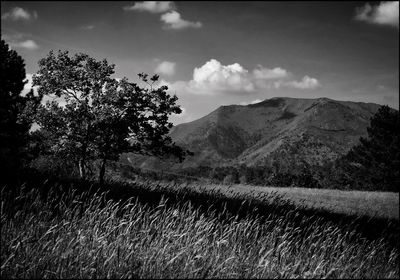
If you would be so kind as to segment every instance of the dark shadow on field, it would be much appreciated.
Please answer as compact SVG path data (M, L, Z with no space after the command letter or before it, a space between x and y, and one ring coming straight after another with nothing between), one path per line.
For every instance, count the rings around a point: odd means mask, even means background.
M142 184L132 184L121 182L108 182L102 186L95 182L71 178L62 178L46 174L42 174L32 170L26 171L17 178L19 179L1 183L2 192L7 191L11 197L17 197L21 191L21 185L26 191L34 188L39 190L42 199L45 199L50 192L61 200L64 195L73 191L77 194L86 192L88 196L96 193L105 195L104 206L110 198L122 205L129 199L133 199L152 207L157 207L162 199L167 207L182 205L188 202L195 208L199 209L202 215L217 217L221 223L230 219L257 218L263 223L274 217L282 217L285 224L280 226L299 226L307 228L312 224L332 223L344 231L355 231L361 234L362 238L369 240L383 239L391 246L399 248L400 225L398 220L332 213L326 210L300 207L276 195L268 198L270 202L266 203L256 199L235 197L229 198L219 192L199 193L185 186L177 191L172 188L164 188L161 183L152 181ZM14 210L23 205L22 201L13 200ZM300 230L299 235L300 240L304 240L308 233ZM363 240L354 240L355 243ZM53 203L58 204L57 199ZM54 215L59 214L54 211Z

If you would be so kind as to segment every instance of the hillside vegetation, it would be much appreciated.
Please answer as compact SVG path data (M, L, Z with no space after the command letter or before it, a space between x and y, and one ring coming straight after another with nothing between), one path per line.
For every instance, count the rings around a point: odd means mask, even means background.
M193 157L189 157L181 164L175 164L172 168L179 169L204 165L212 167L219 167L225 165L244 164L248 166L257 166L270 164L283 155L295 157L296 162L302 160L309 164L321 164L328 159L333 160L347 153L351 147L357 144L360 137L366 135L370 117L377 112L380 105L369 103L339 101L326 98L309 99L293 98L272 98L256 104L223 106L199 119L188 123L180 124L172 128L170 133L172 140L196 153ZM135 161L139 161L142 167L169 168L171 163L164 164L156 160L151 160L147 158L135 157Z
M168 173L179 173L186 176L208 179L215 183L231 184L235 183L284 187L296 187L353 190L398 192L400 163L400 124L399 111L383 105L370 117L368 127L364 121L370 112L364 108L375 108L374 104L335 101L327 99L318 99L312 106L304 110L307 114L297 115L286 110L283 116L274 120L293 119L289 123L276 125L276 129L285 131L284 135L266 124L262 134L273 134L270 138L259 141L247 150L231 154L226 162L228 152L244 145L243 139L238 135L245 127L232 126L216 129L217 139L213 133L213 123L207 123L218 112L217 123L234 123L236 118L242 123L246 120L257 124L249 124L249 128L256 126L263 127L263 122L254 117L254 109L243 108L239 106L224 107L197 121L179 126L172 130L171 135L179 134L177 141L195 151L194 156L190 156L182 163L146 157L140 157L130 154L122 154L121 163L131 165L136 173L141 173L141 169L158 171L162 170ZM268 107L294 111L293 106L299 111L299 106L303 109L306 100L310 104L311 100L275 98L250 106L263 109L257 113L268 116ZM238 160L251 150L258 150L261 161L252 162ZM209 163L206 159L204 150L213 157ZM230 140L226 140L226 135L231 135ZM202 124L203 128L199 130L198 124ZM196 145L187 144L193 140ZM223 147L224 151L218 151L219 147Z

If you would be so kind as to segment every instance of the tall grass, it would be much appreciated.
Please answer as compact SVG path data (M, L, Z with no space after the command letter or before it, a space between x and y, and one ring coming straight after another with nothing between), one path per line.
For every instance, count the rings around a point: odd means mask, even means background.
M362 236L352 224L347 225L331 222L322 217L307 215L302 216L300 211L290 207L283 208L278 205L286 202L271 197L269 211L264 217L251 214L240 215L213 207L199 207L190 201L169 201L163 197L156 204L146 203L134 197L119 201L109 199L109 194L90 191L79 192L71 186L67 192L61 190L63 186L54 183L44 197L37 189L22 188L15 190L2 189L1 198L1 278L205 278L390 278L399 278L399 255L398 248L389 244L385 238L368 239Z

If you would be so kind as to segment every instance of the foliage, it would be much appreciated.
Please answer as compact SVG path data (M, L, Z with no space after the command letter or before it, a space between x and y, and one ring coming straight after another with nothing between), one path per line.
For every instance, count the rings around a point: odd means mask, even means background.
M364 190L392 191L397 192L399 191L398 187L400 183L400 169L399 112L386 106L382 106L378 111L371 119L370 125L367 129L368 134L367 138L360 138L360 144L352 148L349 153L333 162L328 162L319 168L315 168L316 177L323 188L351 189Z
M21 168L22 160L26 158L27 145L29 138L29 131L33 122L33 117L42 97L34 96L32 89L27 95L22 96L21 93L26 83L25 78L25 65L23 59L18 55L16 51L10 49L3 39L1 40L0 49L1 60L0 64L1 70L0 101L0 169L6 174L14 173L17 169Z
M186 168L180 170L176 172L176 176L171 177L171 180L176 180L182 174L181 179L185 176L192 176L199 179L208 179L212 182L226 184L226 185L242 183L262 186L265 185L270 185L282 187L293 187L319 188L321 187L318 181L313 174L315 168L305 163L304 165L299 165L290 171L282 170L276 167L260 166L250 166L242 165L217 167L213 168L205 166ZM149 178L156 179L167 179L167 177L160 174L152 174ZM134 173L146 176L140 169L135 169Z
M187 153L175 145L167 134L172 125L167 119L171 113L180 114L182 110L176 105L177 97L171 96L165 91L169 88L165 86L153 88L154 83L159 79L157 75L149 78L147 74L139 74L139 78L150 87L141 87L135 83L130 83L126 77L120 80L111 77L114 72L114 65L110 65L106 60L98 61L85 54L80 53L70 57L67 51L63 52L59 51L56 56L52 51L47 56L39 61L39 70L33 79L35 85L39 86L39 93L57 97L58 101L47 102L40 110L38 114L38 122L42 128L49 132L54 140L53 150L56 154L71 158L79 168L79 172L82 179L86 177L88 162L95 159L101 159L99 178L102 183L106 162L118 160L120 153L127 152L156 155L157 156L174 155L181 161Z
M234 180L232 175L230 174L231 175L226 175L223 181L223 184L226 185L230 185L234 183Z
M368 133L368 138L360 138L360 144L353 148L349 153L346 158L351 163L352 169L358 173L362 173L366 180L375 185L382 190L399 191L398 187L400 184L400 120L399 111L392 109L387 106L382 106L375 115L371 118L370 125L367 129Z

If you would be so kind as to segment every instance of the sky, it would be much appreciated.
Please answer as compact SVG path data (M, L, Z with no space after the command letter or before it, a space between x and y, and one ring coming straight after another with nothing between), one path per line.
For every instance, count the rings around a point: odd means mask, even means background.
M156 1L138 2L133 1L43 2L1 1L1 37L25 60L28 82L38 70L38 61L51 51L68 50L71 54L83 52L97 59L105 59L115 65L115 78L127 77L131 82L138 82L137 73L160 74L160 84L169 86L168 92L178 96L178 103L183 110L182 114L170 117L174 124L191 121L206 115L220 106L236 104L244 105L275 97L316 98L323 97L340 100L377 103L399 109L399 1L375 2L287 2L283 1L269 2L226 2L160 2Z

